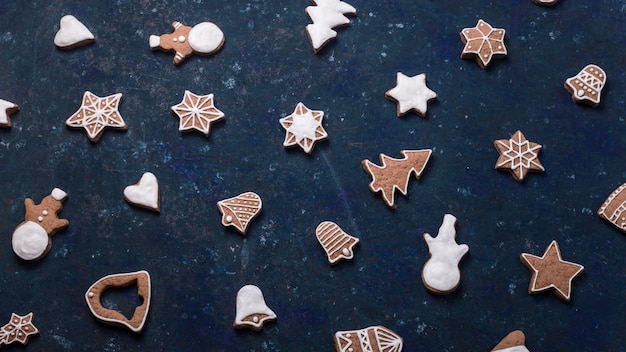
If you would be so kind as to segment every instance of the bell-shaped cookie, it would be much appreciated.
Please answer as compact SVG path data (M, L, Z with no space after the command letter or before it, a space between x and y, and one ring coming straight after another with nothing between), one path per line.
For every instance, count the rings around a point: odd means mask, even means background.
M255 193L251 192L246 192L234 197L219 201L217 205L222 215L222 224L225 226L232 226L243 235L245 235L248 226L252 220L261 212L262 206L261 198Z
M321 222L316 229L316 237L324 249L331 265L335 264L342 259L352 259L354 255L353 251L353 247L359 242L358 238L351 236L345 232L336 224L330 221Z
M236 316L233 324L234 328L249 328L255 331L260 331L266 321L270 321L276 319L276 315L266 304L262 292L257 286L251 285L245 285L238 292L236 300Z

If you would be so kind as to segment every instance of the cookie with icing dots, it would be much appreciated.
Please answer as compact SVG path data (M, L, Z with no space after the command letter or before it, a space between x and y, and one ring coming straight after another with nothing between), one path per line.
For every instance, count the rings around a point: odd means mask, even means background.
M152 50L160 50L168 52L174 52L175 54L173 61L174 65L179 65L188 57L193 54L204 55L210 55L220 50L224 43L225 37L221 29L215 24L211 22L202 22L192 27L184 25L181 22L176 21L172 22L174 32L157 36L152 34L149 39L149 43Z
M262 292L260 288L254 285L245 285L238 291L236 299L236 316L233 325L234 328L239 329L248 328L254 331L260 331L263 327L265 323L277 319L276 315L267 305Z

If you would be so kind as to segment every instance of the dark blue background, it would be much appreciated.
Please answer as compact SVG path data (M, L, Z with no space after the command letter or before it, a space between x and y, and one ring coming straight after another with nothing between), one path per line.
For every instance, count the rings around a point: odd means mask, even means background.
M0 98L20 104L20 111L12 116L13 128L0 130L1 219L0 226L0 324L8 322L11 312L33 313L40 332L25 348L29 351L333 351L333 332L381 324L403 336L406 351L488 351L511 330L524 330L530 351L621 351L625 342L626 237L595 215L606 196L626 180L624 104L626 43L623 0L585 1L562 0L552 8L537 7L531 0L395 1L349 0L359 13L319 55L314 55L304 29L310 21L304 11L308 1L279 0L221 1L4 1L0 1ZM96 322L84 301L85 290L102 275L146 269L152 275L152 306L142 334ZM10 250L12 230L23 220L23 198L39 201L57 186L70 194L61 214L71 225L53 237L51 253L37 263L21 263ZM461 262L462 282L458 290L445 298L427 293L420 279L422 266L429 257L422 233L436 233L446 212L458 217L457 242L469 244L470 252ZM421 180L410 182L408 197L398 197L396 211L387 209L379 195L372 194L360 163L364 158L378 162L379 152L398 158L400 149L433 148L433 156ZM530 272L519 262L520 252L541 255L552 239L559 241L564 259L585 265L585 272L574 281L571 303L562 303L552 294L528 295ZM149 50L148 35L170 33L173 19L191 25L208 20L220 26L226 37L224 48L214 56L189 58L180 68L172 64L173 55ZM86 89L100 96L122 92L121 114L128 125L128 132L108 131L93 145L82 130L68 129L63 122L77 110ZM492 144L495 139L509 138L517 129L544 147L539 157L547 172L529 175L523 185L493 167L498 155ZM284 132L278 122L301 101L311 109L322 110L329 141L318 143L312 154L282 147ZM506 31L507 57L482 70L475 61L459 59L463 46L458 32L482 19ZM199 133L182 134L169 107L181 101L185 88L199 94L215 93L215 105L227 115L224 121L214 124L208 139ZM383 96L395 83L397 71L410 75L426 72L428 86L438 94L423 120L414 114L396 118L396 104ZM279 319L259 332L233 330L236 292L245 284L259 285ZM262 196L264 208L244 237L222 226L216 201L250 190ZM361 240L353 260L331 267L313 234L316 225L330 219ZM598 109L574 104L562 83L591 62L601 66L609 76ZM146 170L158 175L161 187L161 214L127 205L121 193L125 186L135 183ZM97 43L71 51L57 50L52 41L64 14L73 14L95 33ZM132 311L135 301L131 289L108 294L105 304Z

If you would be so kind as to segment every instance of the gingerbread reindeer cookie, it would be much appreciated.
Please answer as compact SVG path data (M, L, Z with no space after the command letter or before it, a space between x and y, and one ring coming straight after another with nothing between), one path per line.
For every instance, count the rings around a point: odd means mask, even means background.
M55 232L68 226L70 221L63 219L59 219L57 215L62 209L62 203L67 197L67 193L56 187L51 193L42 200L40 204L35 204L33 200L28 197L25 201L25 221L18 225L14 231L12 237L12 244L13 250L18 257L27 261L40 259L48 253L51 247L51 237Z
M168 34L164 34L160 36L150 35L149 43L152 50L159 50L176 53L173 62L176 66L181 63L189 56L194 53L200 55L209 55L218 51L224 45L224 34L218 26L211 22L203 22L192 27L184 25L176 20L172 24L175 32Z

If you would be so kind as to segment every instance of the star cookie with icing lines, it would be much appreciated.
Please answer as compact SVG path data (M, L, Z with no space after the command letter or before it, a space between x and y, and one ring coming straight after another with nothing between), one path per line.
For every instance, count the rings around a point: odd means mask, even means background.
M102 135L105 128L109 127L121 130L126 130L127 126L119 112L119 106L122 96L121 92L105 97L99 97L87 90L83 96L81 107L70 117L66 121L66 125L70 127L81 127L85 129L90 140L96 144Z
M288 147L298 145L308 154L312 152L315 142L325 140L328 136L322 125L324 111L311 110L302 103L300 101L292 114L280 119L279 122L286 131L286 134L283 146Z
M540 172L546 171L538 158L538 154L543 146L539 144L528 141L522 132L518 130L514 134L510 139L503 139L494 141L494 145L500 155L494 168L502 170L508 170L518 182L522 182L529 171Z
M585 269L582 265L562 260L561 253L557 242L553 240L548 247L542 257L526 253L522 253L520 257L521 261L528 269L532 271L532 276L529 288L529 294L534 294L543 292L547 290L552 290L556 294L558 298L566 302L570 302L571 294L572 280L580 274Z
M466 59L475 58L479 65L484 69L488 66L493 58L499 58L507 56L507 50L504 44L505 29L494 28L486 22L480 19L475 27L465 28L460 33L461 38L465 46L461 54L461 58Z
M426 76L424 73L410 77L400 72L397 72L397 85L386 92L386 97L396 102L397 102L397 116L399 117L404 115L411 111L415 111L419 116L424 117L426 116L427 108L427 103L433 99L437 98L437 94L426 86Z
M0 329L0 347L3 345L7 345L17 341L23 344L27 343L30 336L39 333L39 331L33 324L33 314L32 312L24 316L12 313L10 321Z
M202 95L198 95L193 93L186 89L184 95L182 102L171 107L172 111L180 118L179 131L184 132L196 129L209 137L211 123L223 119L225 114L214 106L214 94Z

